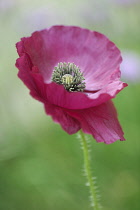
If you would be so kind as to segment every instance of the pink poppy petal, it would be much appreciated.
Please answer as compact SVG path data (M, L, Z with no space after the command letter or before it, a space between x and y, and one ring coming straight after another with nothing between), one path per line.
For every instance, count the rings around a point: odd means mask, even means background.
M46 93L45 89L45 85L43 81L43 79L41 75L37 73L35 73L35 67L32 68L32 65L29 58L26 54L24 54L19 58L17 59L16 63L16 67L19 69L18 76L30 90L30 94L36 99L42 102L44 102L45 95Z
M16 60L16 64L15 64L18 69L19 69L18 76L24 83L28 88L33 90L34 88L35 90L35 85L32 78L30 74L31 68L32 70L32 65L30 60L28 56L25 53L24 55Z
M32 61L33 65L38 67L39 70L43 76L46 83L51 82L51 78L52 72L55 66L60 62L72 62L79 66L84 75L87 89L94 89L94 90L102 88L106 83L110 81L110 76L119 66L121 62L121 57L120 52L117 47L113 43L109 41L107 37L102 34L78 27L66 26L54 26L49 29L47 29L40 31L34 32L31 37L24 38L17 45L19 55L24 52L28 54Z
M117 81L112 81L114 82L110 83L102 88L102 89L94 93L95 94L89 93L88 96L89 98L97 101L98 100L97 104L95 105L100 105L100 104L105 102L110 99L114 98L116 95L117 94L123 89L127 86L128 86L127 84L122 82L118 80L119 81L115 80Z
M63 85L59 85L55 83L46 84L46 101L49 101L49 103L53 104L60 107L68 109L84 109L96 106L101 104L112 98L114 98L116 94L126 86L126 84L119 81L115 81L115 82L110 84L102 90L95 93L90 93L86 94L82 92L69 92L64 89Z
M69 134L73 134L77 132L77 131L81 129L80 123L74 118L67 114L62 108L55 106L51 104L45 103L45 107L46 113L52 117L55 122L60 124L65 131Z
M18 51L19 56L22 56L25 52L24 51L24 47L23 40L26 38L22 38L20 42L16 43L17 53Z
M93 135L97 142L103 142L107 144L113 143L114 142L119 139L121 140L125 140L123 136L123 134L124 134L117 118L117 113L112 101L109 101L99 106L83 110L68 110L68 113L73 117L78 120L81 124L82 130L86 133Z

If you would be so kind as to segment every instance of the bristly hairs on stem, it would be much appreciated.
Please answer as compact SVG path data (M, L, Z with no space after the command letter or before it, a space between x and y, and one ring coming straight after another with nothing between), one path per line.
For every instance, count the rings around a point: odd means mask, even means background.
M101 209L101 205L99 203L99 199L100 197L97 191L98 187L96 185L96 177L92 177L92 173L91 166L90 161L91 163L90 154L90 142L86 135L85 136L83 132L82 131L81 129L78 134L78 139L80 139L80 142L83 150L84 160L84 176L88 177L87 178L87 181L86 186L88 186L90 190L90 198L91 206L92 206L94 210L98 210Z

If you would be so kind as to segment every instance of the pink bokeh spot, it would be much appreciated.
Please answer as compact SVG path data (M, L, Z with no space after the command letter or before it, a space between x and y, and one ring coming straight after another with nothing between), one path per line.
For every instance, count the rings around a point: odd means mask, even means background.
M104 142L108 144L120 139L121 140L125 140L123 136L123 132L119 123L116 110L111 99L115 97L127 84L120 81L120 64L122 60L119 49L105 36L103 34L78 27L68 26L53 26L51 28L35 32L29 37L23 38L16 45L19 56L16 62L16 67L19 69L18 76L24 83L29 88L31 96L43 103L45 108L46 114L51 115L53 120L57 123L59 123L66 132L70 134L74 134L81 129L86 133L93 135L97 142ZM59 85L51 80L54 68L59 62L73 63L79 67L85 78L86 87L83 92L70 92L65 89L63 85Z

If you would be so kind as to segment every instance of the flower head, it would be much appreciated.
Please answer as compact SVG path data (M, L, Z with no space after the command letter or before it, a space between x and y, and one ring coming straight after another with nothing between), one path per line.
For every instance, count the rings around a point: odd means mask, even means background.
M122 74L122 78L123 78L127 81L132 83L136 83L140 81L140 68L139 70L140 64L140 55L131 51L125 51L122 53L123 57L123 62L121 64Z
M69 134L73 134L81 129L86 133L90 134L99 142L111 143L119 139L124 141L123 132L117 118L116 110L111 100L119 92L124 88L127 84L120 81L120 72L119 67L122 59L119 51L115 44L108 40L108 38L102 34L78 27L66 26L53 26L52 28L34 32L31 37L23 38L16 45L19 56L16 62L16 67L19 69L18 76L30 90L30 95L43 103L47 114L52 116L53 120L61 125L64 130Z

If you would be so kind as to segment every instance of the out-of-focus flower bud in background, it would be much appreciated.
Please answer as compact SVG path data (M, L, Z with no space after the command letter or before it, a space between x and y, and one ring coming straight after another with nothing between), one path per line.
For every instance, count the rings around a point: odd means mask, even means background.
M125 81L130 82L130 84L133 83L140 83L140 54L137 53L132 51L126 51L122 52L123 61L121 65L122 79L123 77Z

